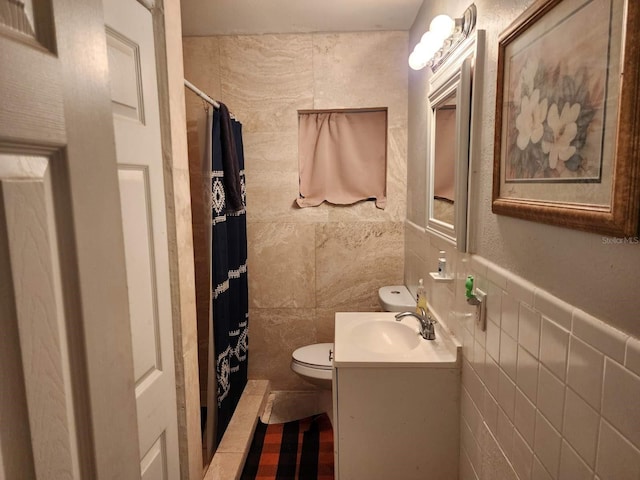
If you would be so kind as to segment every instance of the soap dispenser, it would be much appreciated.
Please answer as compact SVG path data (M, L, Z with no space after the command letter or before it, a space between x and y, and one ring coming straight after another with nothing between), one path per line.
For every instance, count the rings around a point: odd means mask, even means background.
M438 265L438 275L441 277L447 277L447 266L446 253L443 249L439 252Z
M421 314L428 311L428 306L427 301L426 292L422 278L419 279L419 284L416 295L416 313Z

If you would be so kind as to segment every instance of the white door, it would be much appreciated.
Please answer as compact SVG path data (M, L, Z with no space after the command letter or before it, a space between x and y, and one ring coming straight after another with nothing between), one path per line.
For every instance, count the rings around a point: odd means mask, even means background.
M177 414L170 284L163 168L153 23L152 13L135 0L106 0L104 4L111 87L127 270L139 436L142 479L178 479L180 475L177 430Z
M0 479L89 479L93 480L134 479L140 474L135 402L133 392L132 353L126 285L125 259L109 88L102 7L99 0L40 0L36 1L0 0Z

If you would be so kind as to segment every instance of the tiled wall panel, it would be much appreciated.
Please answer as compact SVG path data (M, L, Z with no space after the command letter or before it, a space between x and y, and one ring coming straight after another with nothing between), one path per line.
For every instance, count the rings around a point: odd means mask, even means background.
M455 258L459 266L453 286L453 299L431 302L432 307L463 342L463 373L460 470L462 480L492 480L496 479L615 480L640 478L640 341L572 306L479 256L459 254L445 246L449 258ZM430 297L437 296L436 285L426 279L439 253L421 228L407 224L405 237L406 277L425 279ZM474 275L476 284L488 291L488 322L486 333L477 329L472 319L473 309L464 302L464 281L467 275ZM427 244L427 253L423 257L413 253ZM410 289L415 291L417 281L407 279ZM488 445L481 439L492 438Z

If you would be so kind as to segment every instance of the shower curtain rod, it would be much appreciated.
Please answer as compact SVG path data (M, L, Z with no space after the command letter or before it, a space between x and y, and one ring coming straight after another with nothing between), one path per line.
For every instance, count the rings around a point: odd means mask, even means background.
M215 108L218 109L220 108L220 104L202 91L186 79L184 79L184 85L197 95L210 104Z

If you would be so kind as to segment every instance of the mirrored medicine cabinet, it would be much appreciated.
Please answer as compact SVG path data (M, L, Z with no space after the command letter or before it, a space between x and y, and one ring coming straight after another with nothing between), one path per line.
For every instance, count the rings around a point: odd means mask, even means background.
M427 186L427 215L426 230L454 245L461 252L467 251L467 221L469 181L469 167L472 149L473 137L472 131L477 127L473 117L478 110L479 95L472 95L477 91L477 80L483 56L484 30L479 30L472 33L447 54L446 58L432 69L435 70L429 81L428 109Z

